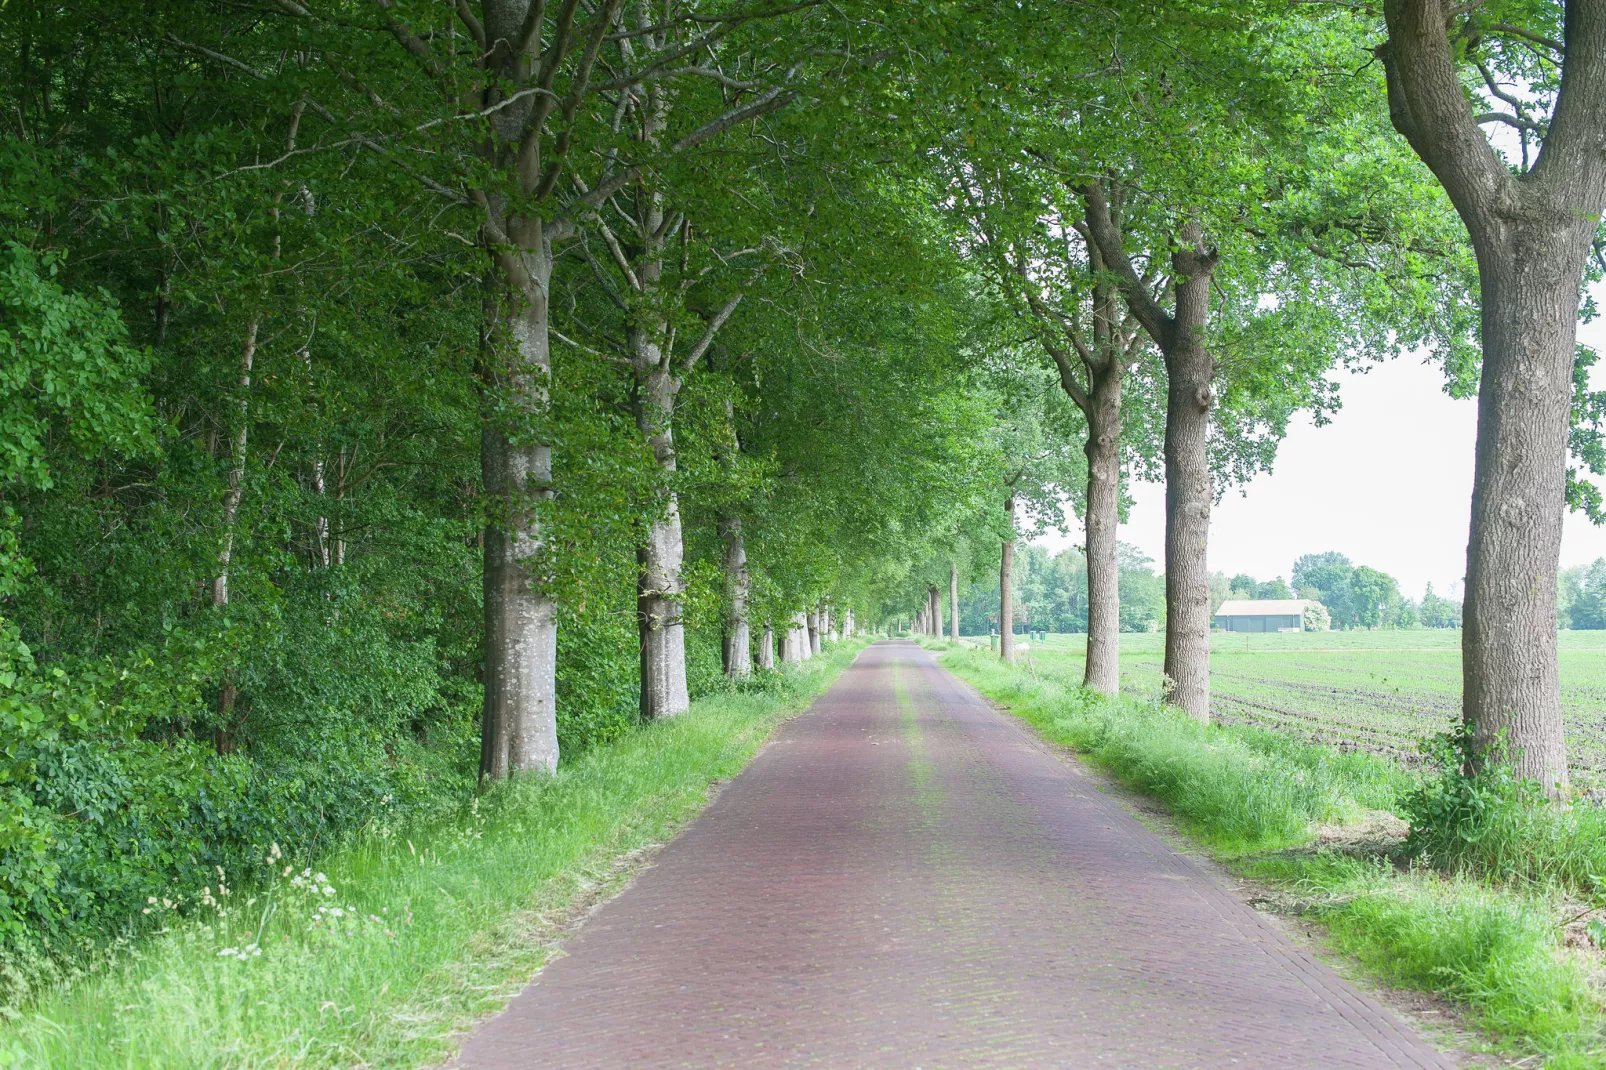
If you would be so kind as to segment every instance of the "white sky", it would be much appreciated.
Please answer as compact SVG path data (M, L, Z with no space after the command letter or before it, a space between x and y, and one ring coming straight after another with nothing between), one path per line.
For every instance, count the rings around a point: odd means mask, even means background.
M1340 378L1343 405L1327 426L1318 429L1304 416L1291 426L1272 471L1227 494L1211 515L1209 569L1229 574L1248 573L1261 580L1290 576L1294 560L1301 554L1333 550L1395 576L1406 596L1419 598L1430 581L1438 593L1460 596L1468 532L1476 423L1476 401L1455 401L1443 393L1441 370L1409 357ZM1164 560L1164 492L1161 484L1133 484L1135 503L1119 536L1155 560L1158 573ZM1579 514L1566 515L1561 555L1562 568L1606 557L1606 528L1596 528ZM1606 346L1606 325L1599 321L1580 328L1580 339L1599 348ZM1038 541L1056 551L1083 539L1079 528L1067 536L1054 533Z

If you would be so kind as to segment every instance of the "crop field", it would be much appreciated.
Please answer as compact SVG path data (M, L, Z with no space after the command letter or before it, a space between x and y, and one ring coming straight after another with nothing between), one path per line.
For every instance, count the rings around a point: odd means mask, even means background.
M1421 739L1450 727L1459 716L1461 677L1460 631L1415 630L1272 634L1215 634L1212 641L1212 712L1221 722L1257 724L1312 740L1391 754L1409 762L1418 758ZM1571 763L1584 779L1599 784L1606 776L1606 631L1561 631L1559 635L1561 689ZM1159 697L1164 636L1156 632L1122 635L1122 686L1129 694ZM1029 643L1023 661L1039 671L1081 675L1085 636L1052 634L1046 643Z

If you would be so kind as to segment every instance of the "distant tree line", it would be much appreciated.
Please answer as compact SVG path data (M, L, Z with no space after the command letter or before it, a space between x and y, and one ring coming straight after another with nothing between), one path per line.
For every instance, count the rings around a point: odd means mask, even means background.
M1212 615L1225 601L1304 598L1325 606L1334 629L1460 628L1462 621L1462 602L1438 595L1430 583L1420 601L1401 594L1397 579L1381 570L1352 563L1345 555L1332 551L1301 556L1295 563L1291 582L1280 576L1263 581L1247 574L1212 573L1210 577ZM1041 546L1025 545L1016 551L1012 586L1016 633L1036 629L1065 633L1086 633L1088 625L1087 569L1084 555L1075 547L1054 555ZM1165 623L1165 580L1152 561L1131 544L1118 544L1121 632L1163 631ZM1559 599L1562 624L1575 628L1606 628L1606 558L1590 566L1563 571ZM971 583L959 601L961 635L986 635L998 628L999 585L996 581Z
M1395 577L1367 565L1356 565L1341 553L1330 551L1300 556L1294 564L1291 587L1280 578L1258 585L1250 576L1234 576L1229 597L1278 598L1298 597L1319 602L1328 610L1333 628L1460 628L1463 619L1461 602L1436 594L1430 583L1420 601L1404 596Z
M1565 569L1558 574L1557 608L1558 622L1561 627L1579 630L1595 630L1606 629L1606 558L1597 558L1592 564Z
M1074 547L1053 555L1044 547L1027 544L1017 549L1013 572L1013 628L1016 633L1039 629L1059 633L1085 633L1088 629L1088 575L1084 554ZM1163 630L1166 618L1164 577L1155 573L1153 561L1128 543L1117 544L1118 581L1120 594L1119 625L1121 632L1149 632ZM999 583L995 580L970 584L958 603L961 635L986 635L998 629Z

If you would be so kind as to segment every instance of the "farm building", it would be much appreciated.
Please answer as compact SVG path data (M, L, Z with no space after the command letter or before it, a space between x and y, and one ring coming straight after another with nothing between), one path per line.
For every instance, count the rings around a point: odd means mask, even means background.
M1304 610L1310 601L1303 599L1263 599L1259 600L1229 600L1222 603L1215 615L1215 626L1221 630L1235 632L1274 632L1302 630Z

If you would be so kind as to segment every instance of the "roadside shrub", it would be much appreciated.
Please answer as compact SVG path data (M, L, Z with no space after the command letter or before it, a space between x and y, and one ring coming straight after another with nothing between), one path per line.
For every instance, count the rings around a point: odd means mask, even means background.
M561 761L577 757L591 748L620 738L639 723L639 648L633 614L624 610L585 613L560 606L556 679L558 732Z
M1426 746L1432 773L1403 800L1411 828L1406 847L1411 856L1442 869L1543 886L1558 884L1576 893L1594 896L1606 893L1606 810L1583 802L1567 810L1552 803L1535 783L1517 778L1500 745L1493 759L1475 763L1470 726L1431 739Z
M469 732L443 721L428 742L394 730L397 710L367 718L351 708L331 712L327 702L307 705L308 721L280 720L255 748L221 755L182 727L210 715L206 681L216 670L212 643L175 632L165 643L117 658L72 658L41 665L13 627L0 622L0 955L10 968L0 982L9 995L111 941L136 936L153 924L145 909L152 897L186 905L224 873L239 873L273 841L300 857L332 849L351 832L370 823L436 812L444 800L465 797L473 785Z

